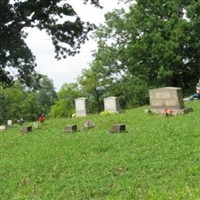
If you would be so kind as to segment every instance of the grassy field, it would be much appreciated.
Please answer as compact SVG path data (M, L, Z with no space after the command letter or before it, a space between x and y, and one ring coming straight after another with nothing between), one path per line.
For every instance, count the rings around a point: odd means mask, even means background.
M92 199L101 200L120 200L132 199L141 200L152 199L156 200L165 199L176 199L195 200L200 199L200 101L186 102L186 107L193 107L194 111L188 114L171 117L144 113L144 109L149 107L142 107L137 109L127 110L123 113L106 116L96 115L90 115L84 118L64 119L46 120L40 127L29 134L22 135L20 132L20 126L18 125L11 129L0 132L0 200L12 200L16 199L25 200L87 200ZM96 125L93 129L87 130L80 132L68 134L63 131L65 126L71 124L77 124L80 129L88 118ZM108 131L113 123L126 123L127 133L110 134Z

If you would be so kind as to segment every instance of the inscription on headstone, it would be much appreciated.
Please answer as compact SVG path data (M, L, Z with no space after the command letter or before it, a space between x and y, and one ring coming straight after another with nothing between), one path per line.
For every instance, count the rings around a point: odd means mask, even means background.
M104 98L104 109L105 111L114 112L119 112L120 110L120 106L119 101L117 97L106 97L108 98Z
M75 103L76 115L78 117L83 117L87 115L87 98L82 97L80 98L75 99Z

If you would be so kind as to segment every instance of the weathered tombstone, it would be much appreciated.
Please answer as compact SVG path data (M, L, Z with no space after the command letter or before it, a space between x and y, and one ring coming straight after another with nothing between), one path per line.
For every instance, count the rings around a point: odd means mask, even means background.
M31 132L32 130L32 126L26 126L28 127L23 127L21 128L21 132L24 133Z
M104 111L107 111L115 113L120 112L121 108L120 110L120 106L119 101L117 97L106 97L108 98L104 98Z
M0 131L5 130L6 130L6 126L5 125L1 125L0 127Z
M110 130L111 134L112 133L125 132L126 131L126 127L125 124L113 124Z
M39 129L39 123L38 122L34 122L33 125L33 127L37 129L38 127Z
M87 115L87 98L82 97L80 98L75 99L75 103L76 115L78 117L83 117Z
M69 125L65 127L64 130L64 131L68 133L72 133L77 131L77 125Z
M171 109L175 115L178 114L186 113L192 110L192 108L185 108L184 105L182 91L182 89L178 87L162 87L164 88L160 88L149 90L150 102L151 111L155 113L159 113L163 112L163 109Z
M12 120L7 120L7 124L8 126L12 126Z

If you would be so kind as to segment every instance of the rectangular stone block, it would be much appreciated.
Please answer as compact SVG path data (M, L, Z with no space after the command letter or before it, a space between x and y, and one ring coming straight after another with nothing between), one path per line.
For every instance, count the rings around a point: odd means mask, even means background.
M106 97L108 98L104 98L104 111L115 112L119 112L121 110L118 98L116 97Z
M184 108L183 96L182 95L182 90L181 88L173 87L162 87L164 88L153 89L149 91L150 101L150 105L152 109L162 109L166 108L173 109L180 109Z
M123 132L126 131L126 127L125 124L113 124L110 130L111 133L119 132Z
M87 115L87 98L82 97L80 98L75 99L75 103L76 115L78 117L83 117Z
M5 125L1 125L0 128L0 132L2 130L6 130L6 126Z
M78 131L77 130L77 125L69 125L65 127L64 130L64 131L70 133Z
M32 130L32 126L26 126L28 127L23 127L21 128L21 132L24 133L31 132Z

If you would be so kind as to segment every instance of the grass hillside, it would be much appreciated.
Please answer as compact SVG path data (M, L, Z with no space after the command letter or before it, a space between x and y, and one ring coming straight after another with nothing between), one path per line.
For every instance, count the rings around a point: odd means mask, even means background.
M124 113L105 116L97 115L90 115L84 118L46 120L38 129L34 129L31 133L23 135L20 132L20 126L16 125L14 128L0 132L0 199L3 200L48 200L87 200L91 199L100 200L119 200L134 199L138 200L161 199L183 199L187 200L200 199L200 101L194 101L192 102L186 102L186 107L193 107L194 111L187 114L174 117L168 117L160 115L148 114L144 114L144 109L149 107L141 107L137 109L127 110ZM88 118L95 124L94 128L89 130L70 134L64 133L63 129L66 125L77 124L80 129ZM110 134L108 131L113 123L126 123L127 133Z

